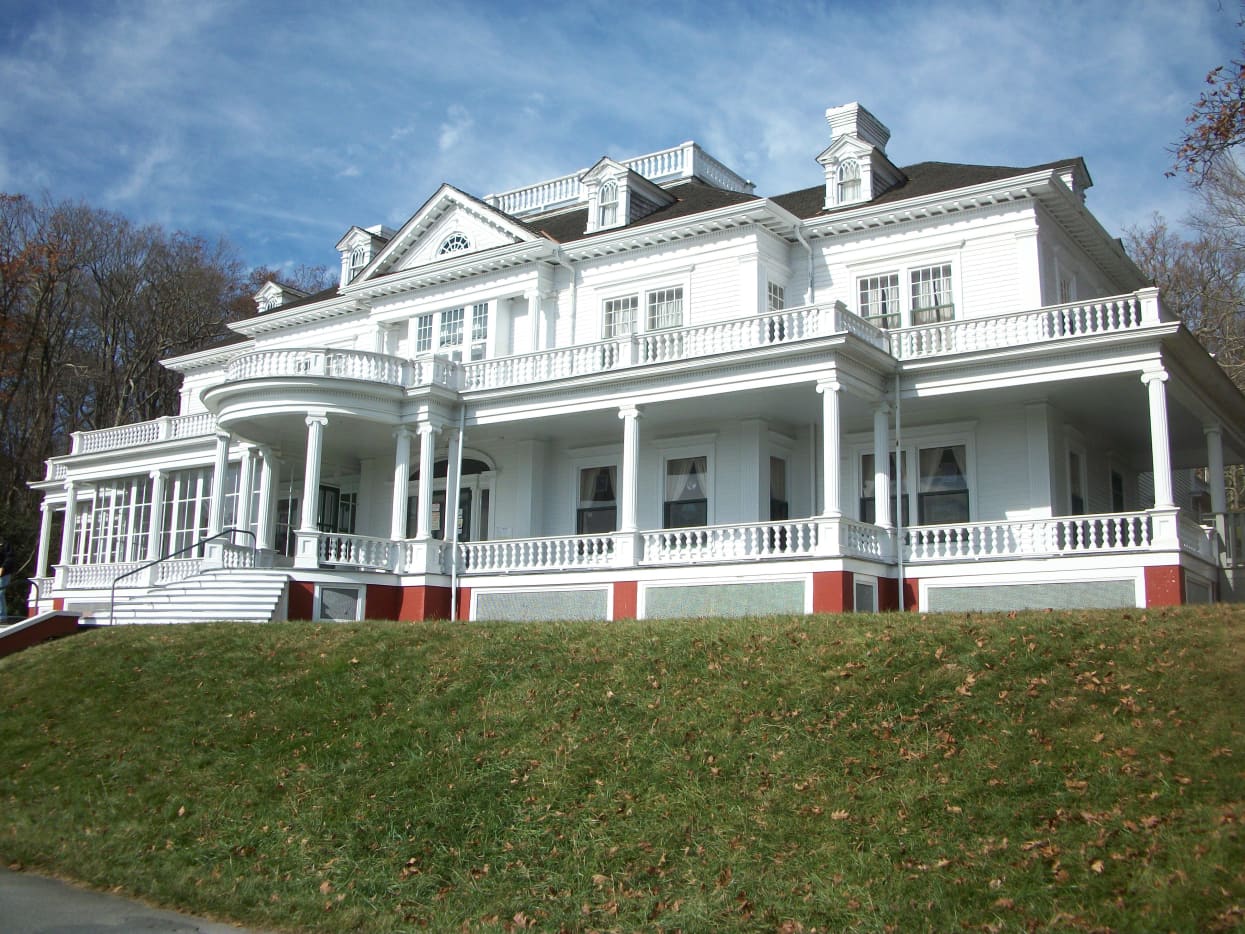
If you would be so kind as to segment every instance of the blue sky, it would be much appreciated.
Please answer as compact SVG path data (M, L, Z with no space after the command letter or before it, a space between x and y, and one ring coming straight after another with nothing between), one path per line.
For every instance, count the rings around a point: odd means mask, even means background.
M1208 70L1239 53L1241 9L1230 0L1081 0L1077 2L712 2L428 2L182 0L0 0L0 191L83 200L140 221L233 241L250 265L337 264L334 244L351 224L400 226L444 180L478 196L591 166L602 155L624 158L694 139L769 195L814 185L822 178L815 157L829 142L825 108L859 100L892 130L888 154L899 165L935 160L1021 166L1082 154L1095 181L1088 204L1113 234L1160 212L1175 222L1196 203L1182 180L1164 178L1173 145Z

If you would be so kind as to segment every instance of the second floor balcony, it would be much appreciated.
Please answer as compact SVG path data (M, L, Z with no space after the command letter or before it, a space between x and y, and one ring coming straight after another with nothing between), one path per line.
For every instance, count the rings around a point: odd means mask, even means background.
M1130 294L987 317L950 320L888 331L858 316L840 302L789 309L690 327L659 330L586 344L462 363L438 354L409 358L352 349L279 348L241 352L225 366L224 383L272 379L345 380L418 392L433 387L464 394L600 376L644 368L763 351L799 350L815 341L837 338L859 342L894 359L899 367L909 362L1137 333L1165 323L1155 288ZM71 454L84 454L177 438L209 435L216 429L213 417L205 413L74 434Z

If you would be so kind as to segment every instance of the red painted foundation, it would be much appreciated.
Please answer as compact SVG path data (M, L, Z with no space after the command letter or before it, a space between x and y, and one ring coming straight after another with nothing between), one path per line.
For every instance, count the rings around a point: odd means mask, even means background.
M826 572L813 572L813 613L832 613L851 612L854 607L854 595L853 590L854 576L852 572L840 571L830 571Z
M312 620L314 611L314 585L308 582L290 580L288 591L287 618L291 620Z
M638 608L638 583L634 581L618 581L613 584L613 620L633 619L637 618Z
M904 594L904 610L914 612L919 609L919 579L913 578L905 578L903 582Z
M1146 607L1183 605L1185 601L1184 575L1181 566L1163 566L1159 567L1145 567Z
M0 641L0 657L4 657L49 640L74 634L79 630L79 619L77 615L66 614L50 616L19 631L5 635Z

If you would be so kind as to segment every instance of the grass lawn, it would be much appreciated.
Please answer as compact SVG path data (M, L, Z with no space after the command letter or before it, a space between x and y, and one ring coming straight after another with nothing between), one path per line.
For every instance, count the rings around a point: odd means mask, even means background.
M1245 924L1245 610L1215 609L992 615L894 615L575 624L408 624L116 627L49 644L0 661L0 860L262 928L317 931L482 930L1066 931L1216 931Z

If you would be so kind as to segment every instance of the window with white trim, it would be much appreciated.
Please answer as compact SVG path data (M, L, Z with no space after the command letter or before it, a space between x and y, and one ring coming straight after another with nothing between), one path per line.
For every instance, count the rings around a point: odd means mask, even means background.
M940 446L920 449L918 457L918 521L922 524L943 524L969 521L969 492L967 476L967 454L965 444Z
M638 295L629 295L606 300L604 304L603 339L608 339L633 334L636 330L636 321L638 306Z
M616 181L608 180L600 186L598 196L598 228L605 228L615 226L618 221L619 195L619 187Z
M348 273L347 279L352 280L367 265L367 252L364 247L360 246L353 249L350 254Z
M839 164L837 171L837 203L841 205L858 201L861 197L861 178L859 164L854 160L848 159Z
M646 297L647 309L647 331L682 327L683 314L683 287L672 287L649 292Z
M943 264L910 270L912 323L919 325L950 321L954 319L954 304L952 296L951 264Z
M707 456L699 456L670 458L666 460L663 528L678 528L704 526L708 524L708 495Z
M858 279L859 295L859 314L879 327L887 329L901 327L899 281L898 273L888 273L880 275Z
M429 313L418 316L416 320L415 339L415 353L424 353L432 351L433 329L433 315Z
M458 307L441 312L439 340L439 346L443 348L450 347L459 347L463 342L463 335L465 312L464 307Z
M767 311L772 312L782 310L786 307L784 286L769 280L767 283Z
M617 465L610 464L584 468L579 471L579 487L576 518L576 534L601 534L617 531Z

